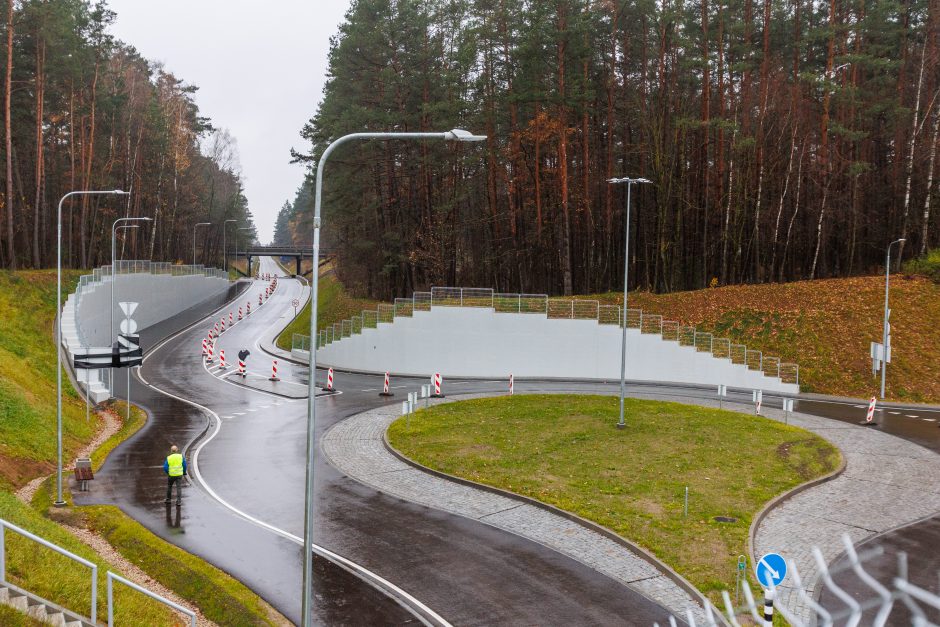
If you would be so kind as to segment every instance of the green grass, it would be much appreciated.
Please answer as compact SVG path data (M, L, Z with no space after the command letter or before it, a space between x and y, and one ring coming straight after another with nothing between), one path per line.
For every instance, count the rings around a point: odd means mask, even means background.
M799 366L802 391L867 398L874 394L880 385L880 378L871 373L870 341L881 341L884 298L884 275L774 284L741 285L666 294L636 292L629 295L629 306L716 334ZM886 395L891 399L912 402L940 402L940 284L920 275L896 274L891 276L890 293L893 355L887 373ZM622 293L607 293L580 297L599 300L603 304L622 304Z
M627 429L617 430L618 401L616 397L553 395L515 396L444 404L412 415L409 428L404 417L391 425L388 433L391 444L408 457L437 470L531 497L589 519L645 547L707 594L734 587L736 558L747 553L747 535L752 518L769 499L799 484L836 469L841 457L836 449L814 434L761 417L679 404L626 399ZM689 518L683 516L684 487L689 486ZM717 523L714 516L731 516L738 522Z
M321 329L340 321L361 314L362 310L375 309L377 305L377 301L367 299L355 298L349 295L340 281L329 271L321 274L318 284L318 327ZM277 346L285 350L290 350L293 334L298 333L306 336L310 336L310 305L309 300L298 315L277 338Z
M0 605L0 625L7 627L42 627L42 623L24 614L13 608L4 605Z
M252 591L229 575L202 560L159 538L112 506L90 506L78 508L88 527L101 535L127 559L142 568L152 577L197 606L207 618L220 625L261 625L278 624L281 618Z
M903 267L905 272L912 274L920 274L928 277L936 283L940 283L940 248L929 251L925 256L912 259L905 263Z
M55 386L55 351L52 339L56 293L55 273L47 271L28 271L16 272L0 271L0 355L0 482L19 487L33 477L51 470L56 454L55 421L56 409ZM81 445L92 438L99 425L95 419L86 423L83 404L63 374L63 444L65 457L70 459ZM63 274L63 299L74 289L79 273L72 271Z
M123 401L114 401L109 408L122 418L121 428L109 438L91 454L92 466L95 471L99 469L107 457L118 445L126 440L143 427L147 419L147 413L137 406L131 405L130 421L127 420L127 403Z

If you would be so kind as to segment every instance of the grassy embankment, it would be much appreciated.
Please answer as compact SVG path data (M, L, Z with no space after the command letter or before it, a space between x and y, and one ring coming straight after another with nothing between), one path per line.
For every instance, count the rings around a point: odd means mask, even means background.
M373 300L352 297L346 291L344 287L330 269L321 269L321 273L318 283L318 327L322 329L332 324L356 315L360 315L363 310L376 309L378 302ZM310 305L309 300L297 317L287 326L277 339L277 346L285 350L290 350L293 334L296 333L309 336L310 332Z
M431 468L534 498L591 520L648 549L716 601L720 589L734 589L737 556L747 553L747 533L753 516L775 495L838 468L840 456L836 449L810 432L756 416L678 404L627 399L628 430L616 430L617 398L595 396L519 395L446 404L415 413L408 429L403 418L392 424L388 433L391 444L402 453ZM689 487L689 517L683 515L684 487ZM737 518L733 523L715 522L716 515Z
M5 323L0 329L0 516L99 565L98 590L103 591L107 569L121 574L121 569L97 554L56 522L93 529L108 539L118 552L182 597L199 606L208 618L221 624L262 624L276 620L269 607L248 589L224 573L154 536L114 507L50 508L55 483L48 479L33 498L31 507L17 499L13 492L34 478L53 472L56 457L55 418L55 351L52 336L55 307L55 273L50 271L0 272L0 315ZM10 581L44 597L87 614L90 602L87 569L14 534L7 534L7 570ZM101 417L93 412L91 422L86 422L83 402L64 377L63 430L64 458L68 464L103 425ZM115 591L118 614L128 624L170 625L179 621L169 610L141 595L119 588ZM144 413L136 409L131 420L91 455L97 467L110 451L144 424ZM64 293L73 291L79 272L65 274ZM106 619L106 607L101 596L97 619ZM111 408L122 417L126 407L116 402Z
M734 286L658 295L642 292L630 293L629 306L714 333L799 366L802 391L867 398L875 392L880 381L871 373L870 341L881 341L884 294L884 276L873 276L776 284ZM913 402L940 402L940 285L924 277L898 274L892 276L890 290L892 334L892 361L887 370L886 395L891 399ZM609 293L582 298L597 298L604 304L620 304L623 294Z

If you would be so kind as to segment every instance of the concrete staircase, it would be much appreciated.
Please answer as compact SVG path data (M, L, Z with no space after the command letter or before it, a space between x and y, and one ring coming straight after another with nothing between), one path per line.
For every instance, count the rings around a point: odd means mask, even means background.
M76 309L77 293L72 293L68 297L62 311L62 342L69 360L73 360L76 349L81 348L82 344L77 326ZM110 397L109 390L102 380L99 370L82 370L76 372L77 381L82 387L86 387L89 398L94 405L106 400Z
M95 623L89 621L51 602L47 601L9 583L0 583L0 603L15 608L42 623L59 627L96 627Z

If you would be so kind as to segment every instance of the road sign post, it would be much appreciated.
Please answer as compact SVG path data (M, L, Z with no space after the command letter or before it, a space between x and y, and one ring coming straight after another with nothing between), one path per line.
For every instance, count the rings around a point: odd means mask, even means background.
M294 298L296 299L292 299L292 305L294 308L294 317L298 316L297 315L297 310L299 306L300 302L299 299Z

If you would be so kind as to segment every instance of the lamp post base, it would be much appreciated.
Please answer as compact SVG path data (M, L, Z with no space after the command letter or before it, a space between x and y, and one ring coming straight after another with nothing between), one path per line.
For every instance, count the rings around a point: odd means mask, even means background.
M623 423L618 423L616 426L618 430L622 430L625 428L625 424Z
M56 507L63 507L67 506L67 502L63 501L54 501L53 505Z

